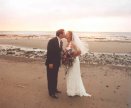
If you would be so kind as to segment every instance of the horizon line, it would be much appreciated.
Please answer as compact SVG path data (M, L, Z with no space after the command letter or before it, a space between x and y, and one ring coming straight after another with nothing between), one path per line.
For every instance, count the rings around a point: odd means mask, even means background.
M35 30L37 31L31 30L15 30L17 31L13 30L0 30L0 32L56 32L57 30L56 31L52 30L42 30L44 31L40 30ZM71 30L74 32L131 32L131 31L75 31Z

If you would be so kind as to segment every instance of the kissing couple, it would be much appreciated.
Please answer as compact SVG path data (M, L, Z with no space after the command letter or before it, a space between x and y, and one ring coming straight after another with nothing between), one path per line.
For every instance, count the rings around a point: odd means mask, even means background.
M65 33L64 29L60 29L56 31L56 37L53 38L49 40L47 47L47 55L46 64L45 62L47 69L47 77L49 97L50 95L53 98L58 99L58 93L60 93L62 92L57 89L58 75L59 67L60 67L62 59L62 52L67 51L65 50L71 49L75 58L72 65L68 70L68 74L67 72L66 77L67 95L70 96L91 96L91 95L87 93L84 87L81 76L80 69L80 65L79 56L84 54L87 53L88 49L86 46L80 39L77 35L74 35L72 31L68 31ZM67 44L65 49L63 49L63 44L62 40L64 37L67 41Z

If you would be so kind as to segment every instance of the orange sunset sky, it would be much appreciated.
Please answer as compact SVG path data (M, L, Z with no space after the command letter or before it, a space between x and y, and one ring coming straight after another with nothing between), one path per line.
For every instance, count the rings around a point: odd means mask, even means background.
M100 32L131 32L131 0L0 0L0 31L53 31L60 28L69 29L76 31L82 31L95 32L93 31Z

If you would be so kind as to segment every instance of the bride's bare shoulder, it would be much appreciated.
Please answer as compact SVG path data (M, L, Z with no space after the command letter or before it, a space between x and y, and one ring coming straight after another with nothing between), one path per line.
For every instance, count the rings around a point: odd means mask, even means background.
M72 43L72 47L76 47L76 45L72 40L71 45Z
M72 48L75 48L73 49L78 50L79 49L75 43L75 42L70 43L72 44Z

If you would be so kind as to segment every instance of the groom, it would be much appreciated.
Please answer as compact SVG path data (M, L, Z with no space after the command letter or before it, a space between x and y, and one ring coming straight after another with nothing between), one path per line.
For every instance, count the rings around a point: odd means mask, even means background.
M57 83L58 73L61 62L61 55L63 43L61 39L65 37L65 34L64 29L60 29L56 31L56 37L53 38L49 40L47 47L47 57L46 61L47 73L48 87L49 95L53 98L57 99L58 97L56 93L60 93L62 92L58 91L57 87Z

